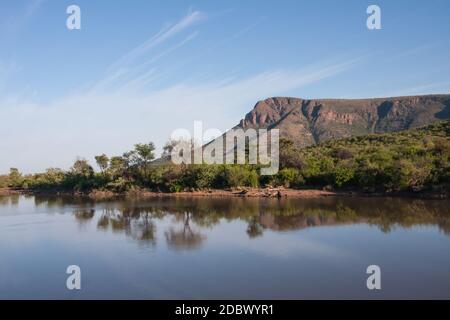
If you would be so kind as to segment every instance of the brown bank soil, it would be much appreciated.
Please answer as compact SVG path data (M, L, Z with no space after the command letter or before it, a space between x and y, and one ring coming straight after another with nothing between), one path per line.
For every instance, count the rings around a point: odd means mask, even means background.
M213 189L207 190L197 190L174 193L154 192L142 189L127 193L126 196L147 198L156 197L219 197L264 198L298 198L302 199L332 197L398 197L411 198L434 199L449 199L450 195L448 191L444 191L404 192L364 192L358 189L342 191L331 191L319 189L292 189L279 187L281 188L240 188L229 190L217 190ZM95 200L97 197L97 193L93 192L89 196ZM100 192L100 199L104 199L103 192Z
M135 198L181 197L212 198L225 198L229 197L252 198L294 198L303 199L333 197L352 197L356 196L363 197L401 197L412 198L435 199L449 199L450 197L448 190L444 192L396 192L392 193L376 192L368 193L357 190L339 191L330 191L318 189L292 189L279 187L281 188L240 188L223 190L213 189L184 191L175 193L161 192L157 192L144 189L135 189L126 193L115 193L110 191L96 190L86 193L63 192L57 191L37 191L13 190L5 188L0 189L0 196L5 196L21 194L53 196L87 197L93 200L102 201L126 197Z
M348 195L348 197L352 193L337 192L317 190L299 190L280 188L266 188L262 189L258 188L235 188L237 189L223 190L219 190L213 189L186 191L174 193L152 191L145 189L135 189L126 193L115 193L110 191L94 190L88 193L73 193L49 191L44 192L34 191L25 191L21 193L36 195L59 196L88 197L94 200L105 200L118 198L122 197L139 198L177 197L195 197L199 198L203 197L216 198L237 197L246 198L282 198L286 197L293 198L313 198Z
M7 196L19 194L19 192L18 191L6 188L0 188L0 196Z
M202 190L173 193L166 193L146 191L137 191L134 195L141 197L163 197L167 196L176 197L236 197L259 198L281 198L285 197L294 198L313 198L346 195L350 195L350 193L335 192L318 190L299 190L279 188L267 188L263 189L255 188L247 188L243 189L223 190Z

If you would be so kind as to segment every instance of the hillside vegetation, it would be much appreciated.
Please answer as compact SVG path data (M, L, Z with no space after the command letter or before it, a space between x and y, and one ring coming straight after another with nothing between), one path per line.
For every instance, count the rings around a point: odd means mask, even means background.
M354 190L365 192L422 192L429 191L448 195L450 180L450 119L424 127L395 133L362 136L338 140L332 140L313 147L299 148L293 142L286 139L281 139L280 154L281 168L276 176L259 176L259 167L248 165L169 165L153 166L154 148L153 143L136 145L134 150L112 158L102 154L96 158L98 173L85 159L78 159L70 170L49 169L44 173L23 176L17 169L11 169L10 175L0 176L0 187L6 187L33 191L62 192L78 192L87 193L97 190L119 193L132 192L139 189L149 189L154 191L175 192L194 189L281 186L296 188L318 188Z
M297 149L288 141L284 141L281 150L282 161L284 168L280 174L292 177L298 175L297 181L291 179L294 184L300 185L331 185L338 188L347 187L357 187L367 191L419 191L429 187L450 183L450 121L446 120L426 127L394 133L375 135L370 135L330 141L316 146L303 149Z

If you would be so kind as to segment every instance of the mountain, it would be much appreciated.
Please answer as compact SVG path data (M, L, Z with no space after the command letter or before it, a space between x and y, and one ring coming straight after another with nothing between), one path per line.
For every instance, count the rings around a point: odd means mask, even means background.
M386 98L362 99L323 99L313 100L285 97L277 97L258 102L251 112L249 112L236 128L255 128L280 129L280 137L292 140L298 148L317 144L328 140L377 133L395 132L430 124L435 121L450 118L450 94L448 95L432 95Z

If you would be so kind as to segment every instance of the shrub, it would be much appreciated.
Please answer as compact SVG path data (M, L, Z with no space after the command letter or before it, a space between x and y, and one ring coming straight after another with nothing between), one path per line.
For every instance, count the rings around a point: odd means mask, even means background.
M246 187L244 186L253 187L258 187L258 175L256 171L248 168L247 166L236 165L232 165L227 167L226 174L227 183L229 187Z
M346 185L350 183L353 179L355 175L355 173L354 169L346 166L340 165L335 168L334 173L334 185L338 187L341 187Z
M277 185L281 185L286 187L288 188L294 186L299 186L303 183L303 178L300 174L299 170L298 170L294 168L284 168L279 171L275 180Z

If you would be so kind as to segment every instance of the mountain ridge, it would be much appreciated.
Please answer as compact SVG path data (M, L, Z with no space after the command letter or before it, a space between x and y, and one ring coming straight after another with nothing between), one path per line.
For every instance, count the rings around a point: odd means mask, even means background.
M333 139L337 139L368 134L394 132L415 128L432 123L436 121L450 118L450 94L434 94L432 95L422 95L384 98L354 99L306 99L291 97L274 97L259 101L254 107L240 122L234 129L263 128L270 129L280 129L280 137L291 140L299 147L306 147Z

